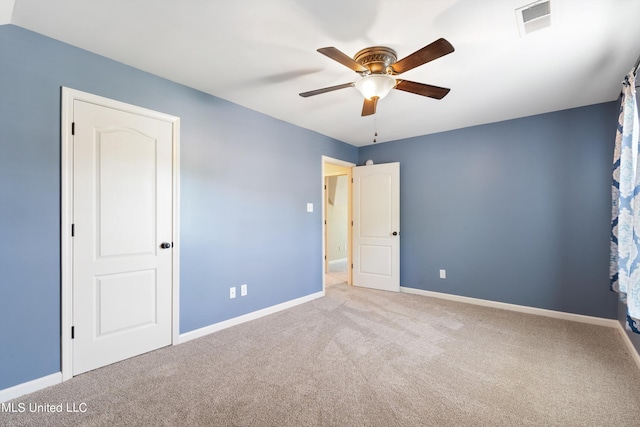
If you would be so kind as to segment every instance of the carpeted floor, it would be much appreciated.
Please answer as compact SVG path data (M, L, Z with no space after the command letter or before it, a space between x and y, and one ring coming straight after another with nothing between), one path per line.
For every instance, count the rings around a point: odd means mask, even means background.
M325 275L325 286L331 286L339 284L347 284L348 278L348 274L345 270L345 272L327 272Z
M174 347L168 347L81 375L67 382L9 402L27 409L22 413L0 412L0 425L59 426L85 425L90 426L419 426L628 426L640 424L640 375L617 330L407 294L385 293L338 284L328 287L326 297ZM86 412L42 413L28 410L38 404L74 405Z

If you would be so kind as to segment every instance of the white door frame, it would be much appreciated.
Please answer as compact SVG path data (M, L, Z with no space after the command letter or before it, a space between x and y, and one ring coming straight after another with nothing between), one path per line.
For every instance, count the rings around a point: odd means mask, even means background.
M156 119L171 122L173 126L172 149L173 153L172 166L173 173L172 192L173 199L172 240L174 244L172 262L172 345L178 344L179 330L179 261L180 257L179 230L179 154L180 118L91 94L64 87L62 88L61 135L61 370L63 382L73 377L73 348L71 336L71 328L73 324L73 262L71 228L73 213L73 141L72 133L73 105L75 100L83 101Z
M325 276L326 244L326 209L325 192L324 188L325 184L325 164L327 163L348 168L352 168L356 166L356 164L349 162L329 157L323 155L321 159L322 162L321 167L322 172L321 181L322 218L322 260L322 286L323 284L322 292L324 293L326 289ZM352 257L352 252L351 233L352 227L349 225L347 238L348 244L348 250L347 254L348 258L348 269L349 273L348 278L348 283L351 284L351 269L350 264ZM351 183L348 183L348 194L349 216L348 220L351 221Z

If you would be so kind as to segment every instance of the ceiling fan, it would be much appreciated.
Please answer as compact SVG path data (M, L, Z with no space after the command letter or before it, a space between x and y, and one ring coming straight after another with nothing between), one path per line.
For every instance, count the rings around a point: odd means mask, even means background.
M360 91L365 98L361 116L375 115L378 100L384 98L392 89L396 89L436 99L442 99L451 89L400 79L396 79L395 76L453 52L454 48L447 40L441 38L398 61L396 53L392 48L380 46L366 48L356 53L353 59L334 47L319 48L317 51L351 69L361 76L356 82L342 84L301 93L299 95L303 97L308 97L350 87L354 87Z

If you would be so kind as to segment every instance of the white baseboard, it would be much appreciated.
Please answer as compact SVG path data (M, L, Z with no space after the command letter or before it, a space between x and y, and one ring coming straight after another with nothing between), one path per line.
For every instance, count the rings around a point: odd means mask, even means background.
M401 287L400 291L405 293L425 296L470 304L513 311L530 314L543 316L595 325L615 328L619 331L639 370L640 368L640 354L636 349L624 328L618 320L576 314L556 311L512 304L474 298L448 294L405 287Z
M400 292L431 297L470 304L514 311L519 312L596 325L616 328L621 335L639 369L640 369L640 355L631 341L622 325L617 320L574 314L499 302L417 289L406 287L400 287ZM272 314L316 299L324 296L326 292L323 291L263 309L179 335L178 343L182 343L205 336L218 331ZM27 394L32 393L56 384L62 383L62 373L59 372L8 388L0 390L0 402L5 402Z
M339 259L327 261L329 265L333 265L342 263L346 263L347 262L347 258L343 258Z
M623 340L627 346L630 353L635 362L640 370L640 355L629 337L627 332L622 324L618 321L616 321L617 328L621 335Z
M210 334L224 329L269 315L316 299L325 296L325 292L321 291L304 297L299 298L259 310L234 318L179 335L178 344L181 344Z
M62 381L62 372L58 372L53 374L43 377L8 388L0 390L0 402L5 402L27 394L35 392L53 385L60 384Z
M183 343L218 331L233 326L269 315L316 299L324 296L326 292L322 291L310 295L289 301L225 321L179 335L179 339L178 343ZM0 390L0 402L5 402L27 394L35 392L50 386L62 383L63 378L61 372L46 376L5 389Z
M609 327L614 327L620 323L616 320L557 311L532 307L493 301L436 292L406 287L400 287L400 291L406 293L420 295L442 299L470 304L519 312L578 322Z

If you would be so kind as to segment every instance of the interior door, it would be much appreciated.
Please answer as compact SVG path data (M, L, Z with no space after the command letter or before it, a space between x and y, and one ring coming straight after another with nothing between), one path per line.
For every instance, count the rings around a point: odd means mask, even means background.
M77 374L171 344L172 292L172 123L76 100L73 105L74 136L73 141L73 349L73 375Z
M358 286L389 291L399 292L400 228L400 219L399 192L400 188L399 163L395 162L353 168L353 285Z

